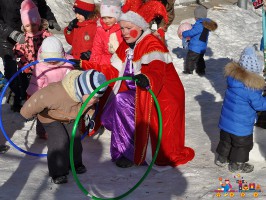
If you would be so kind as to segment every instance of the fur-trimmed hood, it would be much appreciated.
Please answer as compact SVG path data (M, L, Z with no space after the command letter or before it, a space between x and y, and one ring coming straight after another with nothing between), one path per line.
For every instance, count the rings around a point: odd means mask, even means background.
M218 28L218 24L214 21L210 19L211 20L206 20L202 22L203 26L210 31L214 31Z
M238 63L234 62L229 62L225 67L225 76L230 76L235 79L242 82L246 87L256 89L263 89L265 86L265 81L263 77L255 73L251 72L248 71L242 68Z

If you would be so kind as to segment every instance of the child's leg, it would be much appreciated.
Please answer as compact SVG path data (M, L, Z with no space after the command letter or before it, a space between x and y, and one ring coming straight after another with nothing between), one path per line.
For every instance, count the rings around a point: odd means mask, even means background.
M37 117L36 124L36 133L39 138L43 139L47 139L47 134L42 124Z
M184 68L184 72L191 73L192 75L194 68L195 70L195 66L199 58L199 56L200 54L194 52L190 50L189 50L187 54L185 63Z
M30 73L23 73L25 72L22 73L18 76L20 76L20 92L21 100L27 100L27 95L26 91L29 85L29 83L31 75Z
M232 144L231 135L231 134L226 132L222 130L220 132L220 140L218 145L216 151L219 155L223 157L228 158L232 147L231 142Z
M17 64L14 58L10 55L5 55L3 59L4 69L4 74L8 81L17 71ZM19 78L17 77L10 83L9 87L14 94L15 94L14 98L14 102L12 106L11 104L11 109L16 112L19 112L21 107L21 103L19 87Z
M232 149L230 155L230 161L235 162L239 162L244 163L249 161L249 152L252 150L253 146L253 134L246 136L240 136L232 135Z
M49 174L52 178L54 178L67 175L69 172L69 137L67 132L65 128L62 123L61 123L57 121L47 124L43 124L44 129L45 129L48 135L47 145L48 147L47 157Z
M198 73L200 75L204 75L205 73L205 69L206 67L204 58L204 54L200 54L199 57L199 58L196 64L196 73Z
M253 134L252 134L248 136L237 136L233 135L232 138L232 149L230 155L230 161L231 161L228 167L231 172L244 173L249 173L253 171L254 167L254 166L246 162L249 160L249 153L253 147Z
M73 156L74 160L74 164L76 168L83 165L82 158L82 152L83 150L81 142L81 135L78 130L75 135L74 142ZM69 138L71 138L74 122L72 122L68 124L64 124L64 126L67 132L68 132ZM69 159L69 144L68 145L67 153ZM70 162L68 158L68 160L69 164Z

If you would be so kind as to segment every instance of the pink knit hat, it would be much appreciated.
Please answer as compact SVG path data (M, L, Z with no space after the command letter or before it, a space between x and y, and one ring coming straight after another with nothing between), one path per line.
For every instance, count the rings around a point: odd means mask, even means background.
M100 10L101 17L113 17L117 19L118 19L121 13L121 1L119 0L102 0Z
M31 1L33 0L24 0L21 4L20 15L21 13L21 19L22 23L24 26L30 24L36 24L40 25L41 23L41 18L39 13L38 10L37 6Z

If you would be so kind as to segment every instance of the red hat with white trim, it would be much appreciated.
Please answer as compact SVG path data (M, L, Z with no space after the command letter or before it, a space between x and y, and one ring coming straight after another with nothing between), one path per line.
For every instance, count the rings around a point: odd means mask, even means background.
M165 6L160 2L155 0L151 0L147 2L143 3L142 4L142 0L126 0L126 1L122 8L122 13L119 19L119 21L128 21L142 28L144 31L149 28L149 23L155 18L159 16L160 16L164 19L167 24L168 20L167 13Z

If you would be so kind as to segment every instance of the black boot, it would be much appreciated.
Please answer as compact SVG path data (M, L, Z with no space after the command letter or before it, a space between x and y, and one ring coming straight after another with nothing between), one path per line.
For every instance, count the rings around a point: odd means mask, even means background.
M128 168L133 166L135 164L133 162L124 157L122 157L118 159L115 163L118 167L124 168Z
M229 164L228 158L221 155L218 155L217 160L215 162L216 165L222 167L223 167Z
M86 172L87 171L86 167L82 164L82 165L75 167L77 175L78 174L82 174Z
M184 74L192 74L194 73L188 70L185 70L181 72Z
M0 154L3 154L7 152L10 148L8 145L2 144L4 145L0 145Z
M228 166L229 171L239 173L249 173L253 171L254 169L254 165L252 165L248 163L235 162L231 162Z
M65 175L63 176L61 176L52 178L52 182L56 184L63 184L68 182L67 176Z

